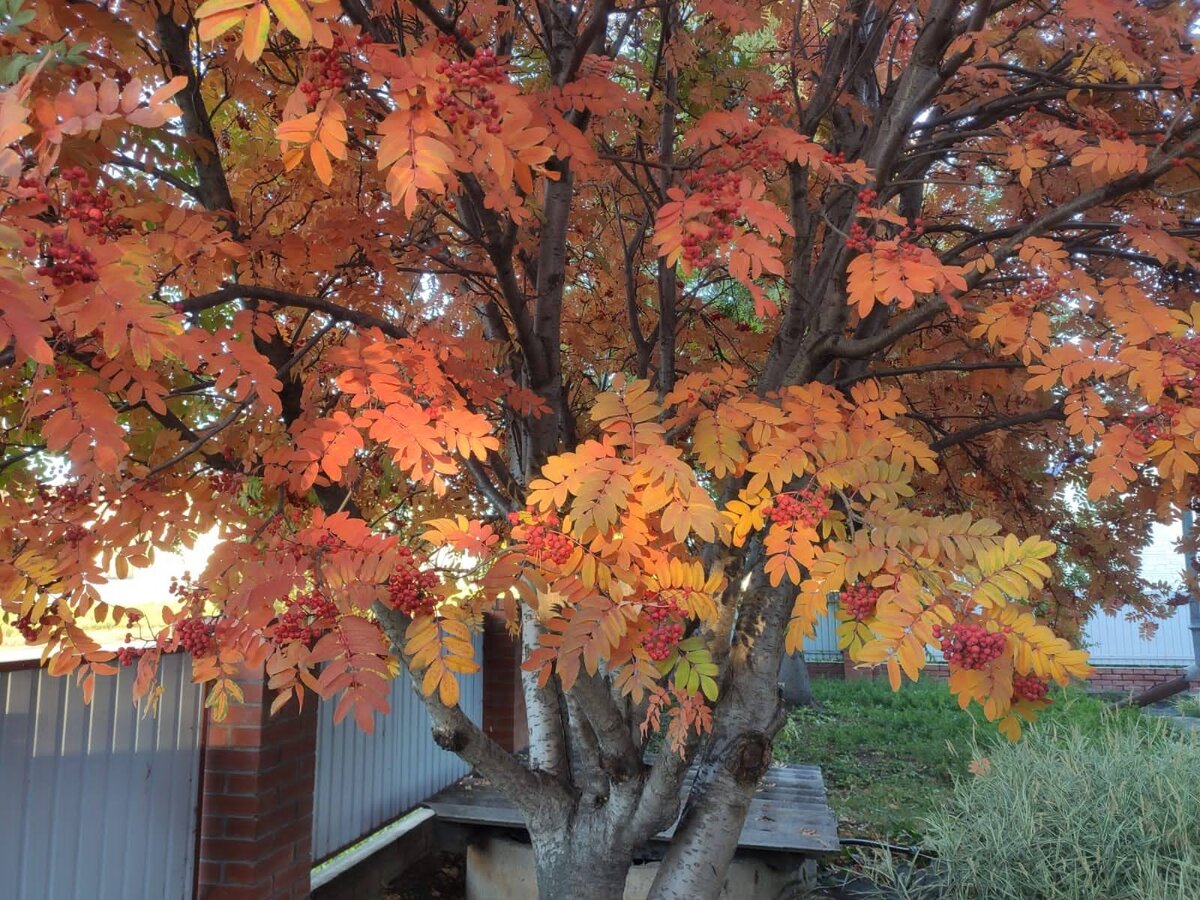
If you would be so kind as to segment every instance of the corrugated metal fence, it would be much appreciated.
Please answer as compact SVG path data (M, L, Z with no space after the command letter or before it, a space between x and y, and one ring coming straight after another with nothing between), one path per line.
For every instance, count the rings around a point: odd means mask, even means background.
M835 617L836 605L831 599L829 606L829 612L818 620L815 627L815 635L811 638L804 638L803 651L804 659L808 662L841 662L842 654L838 647L836 630L838 622Z
M332 720L335 703L322 704L319 710L313 826L313 859L319 862L367 836L468 772L470 767L453 754L439 748L431 739L429 715L406 673L393 682L390 698L391 714L376 718L375 732L366 735L348 719L335 727ZM482 721L482 676L461 677L461 708L474 722ZM481 658L481 639L476 637L476 659Z
M17 898L51 898L55 900L117 900L121 898L184 898L192 895L201 735L201 691L190 683L188 658L167 656L162 663L163 692L157 716L141 718L130 698L134 669L125 669L116 678L98 678L92 703L87 707L72 679L51 676L39 669L19 669L0 673L0 895Z
M1170 618L1161 620L1153 637L1147 639L1141 636L1138 625L1129 621L1120 611L1115 615L1100 613L1093 616L1085 630L1085 645L1091 653L1093 664L1104 665L1185 666L1193 661L1192 639L1189 628L1189 614L1187 606L1180 606Z

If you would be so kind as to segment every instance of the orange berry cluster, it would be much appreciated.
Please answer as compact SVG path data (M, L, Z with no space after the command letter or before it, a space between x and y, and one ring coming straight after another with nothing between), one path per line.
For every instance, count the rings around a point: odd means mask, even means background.
M852 618L860 621L868 618L874 614L882 591L863 582L859 582L839 592L839 606Z
M388 581L388 603L411 617L432 613L437 601L436 596L430 592L438 586L439 581L436 572L420 569L417 559L410 548L402 547L398 551L397 563Z
M1002 655L1007 645L1007 629L1003 632L989 632L983 625L972 623L955 623L945 628L936 624L933 628L933 635L940 641L940 645L947 662L965 669L980 670Z
M311 648L337 615L338 611L335 603L318 590L287 599L287 611L279 618L273 630L273 638L276 644L302 642Z
M1022 284L1022 295L1009 303L1012 314L1024 316L1044 302L1054 299L1060 292L1058 275L1053 277L1034 281L1027 281Z
M1013 675L1013 691L1012 702L1024 701L1038 702L1046 699L1048 692L1049 686L1047 681L1033 674L1023 676L1019 675Z
M175 623L175 636L179 646L195 657L205 656L213 647L213 627L201 618L188 618Z
M436 71L447 78L449 84L440 86L434 98L436 108L447 123L453 125L461 121L467 129L473 129L476 125L485 123L488 134L498 134L500 130L500 102L489 86L503 82L506 76L493 51L488 48L477 48L472 58L461 60L444 60L439 63Z
M773 501L765 510L765 514L774 525L789 525L797 522L806 526L815 526L827 515L831 507L829 498L824 488L816 489L806 488L797 492L781 494L775 497Z

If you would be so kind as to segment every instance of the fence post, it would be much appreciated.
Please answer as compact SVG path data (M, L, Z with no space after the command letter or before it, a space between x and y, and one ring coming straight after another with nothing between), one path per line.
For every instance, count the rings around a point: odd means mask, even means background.
M271 697L262 671L247 670L237 679L245 695L245 703L232 705L224 722L207 721L202 761L203 775L197 881L197 900L283 900L309 896L317 721L316 698L308 694L302 713L293 700L272 717L269 712Z
M484 620L483 649L483 702L482 729L506 750L515 751L528 745L528 732L520 674L521 653L518 641L508 632L504 621L500 617L488 615Z

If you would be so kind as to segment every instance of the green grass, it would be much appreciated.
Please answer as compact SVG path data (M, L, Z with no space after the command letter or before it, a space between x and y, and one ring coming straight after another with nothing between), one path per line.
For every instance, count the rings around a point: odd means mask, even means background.
M1186 694L1177 699L1173 705L1177 714L1188 717L1200 717L1200 695Z
M961 711L943 683L932 679L907 685L894 694L885 681L814 679L813 689L819 708L795 711L776 739L774 753L776 761L819 764L843 835L918 843L923 833L922 820L952 791L955 777L966 776L975 747L986 748L1004 739L980 716ZM1055 694L1056 703L1043 715L1044 720L1071 724L1086 732L1095 731L1107 714L1103 700L1073 691Z

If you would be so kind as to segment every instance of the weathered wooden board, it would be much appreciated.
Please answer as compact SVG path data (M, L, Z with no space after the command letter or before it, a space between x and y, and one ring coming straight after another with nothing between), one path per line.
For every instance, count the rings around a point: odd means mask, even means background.
M818 767L809 765L788 765L769 768L752 801L739 841L739 848L791 853L822 853L838 851L839 847L836 818L829 806L821 773ZM424 804L444 820L486 827L525 827L524 820L516 808L485 779L471 774L427 799ZM684 781L683 792L689 791L696 774L694 767ZM674 825L657 836L656 840L669 840L675 829Z

